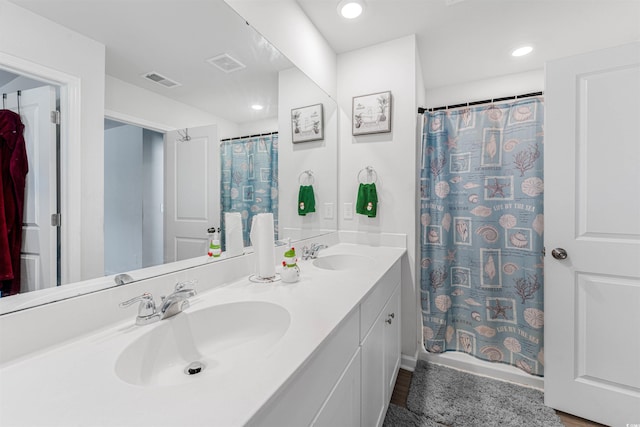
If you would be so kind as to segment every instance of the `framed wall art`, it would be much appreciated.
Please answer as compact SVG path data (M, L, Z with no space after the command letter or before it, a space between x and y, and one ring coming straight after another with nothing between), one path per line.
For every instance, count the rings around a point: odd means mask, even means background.
M390 91L389 91L353 97L352 108L352 135L358 135L391 132L391 109L392 97Z
M323 104L316 104L314 105L292 109L291 112L292 142L296 143L320 140L324 139L323 106Z

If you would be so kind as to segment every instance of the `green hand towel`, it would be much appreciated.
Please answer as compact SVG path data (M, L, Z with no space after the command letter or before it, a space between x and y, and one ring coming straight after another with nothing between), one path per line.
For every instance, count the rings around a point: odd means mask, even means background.
M309 213L315 212L315 200L313 188L310 184L309 186L300 186L299 192L298 203L298 215L304 216Z
M356 213L367 216L372 218L376 216L377 212L378 197L376 187L374 182L370 184L360 184L359 186L357 199L356 206Z
M367 186L369 185L360 183L358 190L356 205L356 213L359 214L366 215L365 207L367 202L366 201L368 190Z
M367 199L367 203L365 207L366 215L371 218L376 217L377 211L378 198L375 183L369 184Z

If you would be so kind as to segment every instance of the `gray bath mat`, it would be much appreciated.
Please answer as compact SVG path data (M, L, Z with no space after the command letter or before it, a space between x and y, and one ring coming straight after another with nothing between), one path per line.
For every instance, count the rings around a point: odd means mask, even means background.
M518 426L563 427L563 423L552 408L546 407L543 402L543 393L537 390L471 374L425 362L419 361L412 379L407 404L409 410L419 416L418 420L425 418L432 422L454 427L471 426Z

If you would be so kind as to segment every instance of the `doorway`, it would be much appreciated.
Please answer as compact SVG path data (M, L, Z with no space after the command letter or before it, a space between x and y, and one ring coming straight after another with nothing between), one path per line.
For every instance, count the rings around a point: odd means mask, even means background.
M18 114L24 127L24 137L28 164L25 185L19 272L15 274L12 286L3 286L3 296L15 293L23 293L61 285L61 253L59 220L60 206L60 136L59 127L60 87L6 70L0 69L0 93L2 93L2 108Z
M104 255L105 275L111 275L164 263L164 135L157 131L110 119L105 119L104 134L104 222L105 240Z

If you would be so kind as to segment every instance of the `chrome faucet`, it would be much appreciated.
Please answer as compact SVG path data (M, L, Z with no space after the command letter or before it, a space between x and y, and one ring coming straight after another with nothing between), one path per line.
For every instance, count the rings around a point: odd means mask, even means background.
M135 297L119 304L122 308L127 307L136 302L140 302L136 319L136 325L146 325L161 320L169 318L179 313L190 306L188 298L195 296L197 293L195 289L186 288L187 285L194 285L195 281L190 282L180 282L176 284L174 292L165 297L163 295L161 306L159 312L156 308L156 305L152 295L149 293L145 293L140 296Z
M196 283L193 281L188 282L180 282L176 284L174 292L166 297L161 297L160 318L163 319L169 318L181 312L185 309L189 307L190 304L188 298L195 296L197 293L195 289L191 288L186 288L187 285L192 286Z
M150 293L146 293L123 302L118 305L122 308L127 307L139 301L138 314L136 318L136 325L145 325L160 320L160 314L157 313L155 303L153 297Z
M311 243L311 247L304 246L302 250L302 257L301 255L302 260L315 259L317 258L318 254L319 251L328 247L327 245L315 243Z

